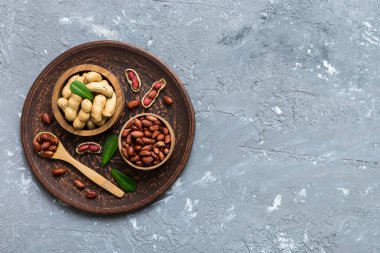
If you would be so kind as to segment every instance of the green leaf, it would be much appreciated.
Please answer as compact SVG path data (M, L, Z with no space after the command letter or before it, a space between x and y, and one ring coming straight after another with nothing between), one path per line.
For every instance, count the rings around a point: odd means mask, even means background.
M94 97L91 91L87 88L85 84L79 81L75 81L71 83L70 88L71 92L85 99L88 99L92 102Z
M135 181L134 180L118 170L113 168L111 168L111 175L122 189L127 192L132 192L136 191L137 186Z
M111 135L109 136L108 136L103 146L102 161L102 167L104 167L110 160L114 155L118 148L118 136L116 135Z

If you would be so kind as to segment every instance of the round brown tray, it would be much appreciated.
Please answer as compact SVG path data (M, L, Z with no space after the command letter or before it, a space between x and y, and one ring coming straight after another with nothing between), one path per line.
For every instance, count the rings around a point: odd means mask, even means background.
M193 142L195 129L195 119L192 104L184 86L176 74L163 62L151 54L141 49L123 42L109 41L98 41L79 45L61 54L44 69L35 81L27 96L23 109L21 120L21 135L25 156L35 176L50 193L69 205L88 212L103 214L130 212L151 203L166 191L172 185L182 172L189 158ZM42 124L39 116L43 112L48 112L52 115L51 100L54 84L62 73L79 64L96 64L113 72L119 80L124 92L127 102L132 99L141 98L153 82L162 78L166 79L167 85L151 108L147 109L139 108L131 110L126 108L119 122L106 132L97 136L87 137L76 136L66 131L55 121L49 126ZM101 154L91 154L77 155L74 150L80 142L92 141L102 143L109 134L118 134L123 125L130 117L143 112L150 112L160 115L170 123L174 130L176 138L175 148L172 156L166 163L156 170L144 171L137 170L127 165L118 151L106 168L101 168ZM60 161L42 158L32 150L32 141L35 135L42 131L49 131L58 136L69 152L82 163L95 170L116 184L110 175L109 168L113 167L117 168L135 179L137 183L137 191L133 193L126 193L124 197L120 199L113 196L90 181L78 171L70 165ZM123 72L128 68L133 68L139 73L142 83L141 89L137 94L131 91ZM93 200L86 199L85 192L77 189L72 185L75 178L79 178L86 183L87 188L96 190L100 196ZM52 176L51 169L61 166L68 168L68 173L58 179ZM162 102L162 95L170 95L174 100L174 104L170 108Z

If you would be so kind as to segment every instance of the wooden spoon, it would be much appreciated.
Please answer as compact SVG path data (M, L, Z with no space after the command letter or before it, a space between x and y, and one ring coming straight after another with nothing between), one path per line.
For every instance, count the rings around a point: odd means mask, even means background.
M56 159L68 162L72 165L92 181L98 185L116 196L120 198L124 196L124 192L98 173L84 165L72 157L65 148L61 142L60 140L57 146L57 149L52 157L47 157L39 153L42 157ZM39 132L35 137L35 139L40 135L44 133L50 134L59 140L60 139L50 132Z

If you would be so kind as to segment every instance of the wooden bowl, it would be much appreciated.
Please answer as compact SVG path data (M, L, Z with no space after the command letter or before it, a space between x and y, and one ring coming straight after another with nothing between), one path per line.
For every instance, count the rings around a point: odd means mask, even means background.
M116 76L106 69L96 65L90 64L83 64L69 69L62 74L59 78L55 85L53 92L52 99L52 107L53 113L57 121L61 127L70 132L76 135L83 136L92 136L100 134L106 131L119 121L123 112L125 104L125 100L123 91L118 80ZM113 88L116 94L116 108L114 114L107 120L105 124L97 128L90 130L78 130L73 127L71 123L66 120L63 113L58 106L57 101L61 96L62 90L65 85L70 77L74 75L80 73L87 72L89 71L94 71L100 73L109 83Z
M119 136L118 144L120 153L122 158L131 166L136 169L141 170L152 170L157 168L164 164L170 157L172 154L174 150L175 144L175 137L174 132L172 128L168 122L160 116L155 114L149 113L141 113L143 114L138 114L131 118L125 123L121 129ZM169 152L165 159L158 164L153 166L147 167L141 167L134 164L124 157L121 151L122 145L122 133L128 123L136 118L143 116L147 116L148 115L153 116L161 120L168 129L171 137L171 144Z

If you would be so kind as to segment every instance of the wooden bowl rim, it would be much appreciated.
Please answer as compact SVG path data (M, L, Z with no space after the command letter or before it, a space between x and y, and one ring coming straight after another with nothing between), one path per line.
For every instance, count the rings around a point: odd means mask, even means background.
M134 116L127 121L122 127L119 134L118 147L119 145L119 151L124 161L125 161L131 166L136 169L141 170L147 171L155 169L159 167L165 163L171 156L174 150L175 144L175 136L173 128L171 126L168 121L167 121L159 115L151 113L142 113ZM146 116L148 115L156 117L163 122L168 129L171 136L171 144L169 152L165 159L158 164L153 166L147 167L141 167L134 164L124 157L121 151L122 147L121 143L122 141L122 133L125 127L130 121L142 116Z
M67 131L73 134L81 136L92 136L100 134L106 131L112 127L120 119L124 109L125 103L124 93L119 81L117 77L110 71L98 65L92 64L82 64L71 68L65 71L58 79L53 90L53 93L51 102L52 106L53 114L59 125ZM113 87L116 94L116 108L114 113L111 118L106 121L105 124L97 128L90 130L77 130L70 124L66 120L61 110L58 106L57 101L68 78L80 72L84 72L86 71L95 71L101 74L105 78L109 81L110 85Z

